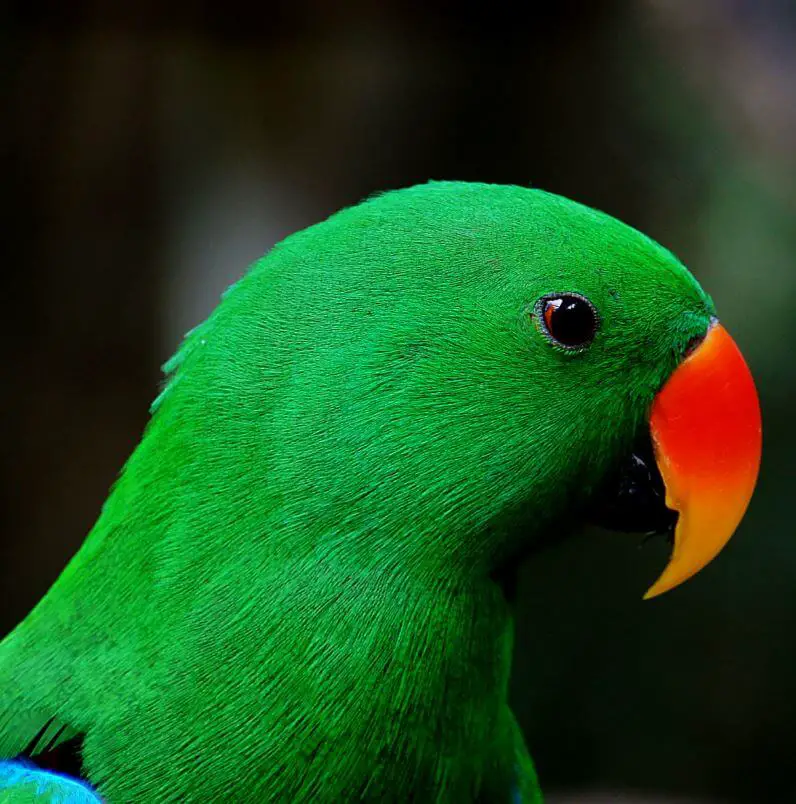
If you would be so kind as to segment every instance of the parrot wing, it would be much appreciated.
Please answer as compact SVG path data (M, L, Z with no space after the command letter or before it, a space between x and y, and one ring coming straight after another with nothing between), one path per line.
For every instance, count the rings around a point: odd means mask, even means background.
M43 770L23 760L0 761L0 804L101 804L101 800L93 790L83 782L69 777Z
M44 804L98 804L101 800L86 782L78 778L80 771L80 753L83 738L74 729L52 717L39 730L14 759L0 761L0 804Z

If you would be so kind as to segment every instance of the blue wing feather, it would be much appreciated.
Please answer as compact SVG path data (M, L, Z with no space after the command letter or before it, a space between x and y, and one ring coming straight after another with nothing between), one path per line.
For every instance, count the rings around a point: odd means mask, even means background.
M27 762L19 760L7 761L0 761L0 804L102 804L101 799L85 782L66 776L40 769Z

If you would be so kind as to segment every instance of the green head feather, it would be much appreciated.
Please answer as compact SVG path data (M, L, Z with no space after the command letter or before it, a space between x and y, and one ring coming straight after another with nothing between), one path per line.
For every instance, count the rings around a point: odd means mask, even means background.
M87 542L39 606L0 647L0 756L13 754L51 717L85 736L85 770L110 800L341 800L361 796L382 800L501 800L526 757L505 700L512 634L510 608L492 577L501 564L548 535L554 521L584 501L633 439L654 397L693 337L705 331L713 305L683 265L649 238L601 213L536 189L461 183L434 183L378 196L284 240L250 270L168 364L169 377L144 438L125 468ZM539 298L564 291L588 298L600 319L593 342L583 350L564 350L547 338L537 312Z

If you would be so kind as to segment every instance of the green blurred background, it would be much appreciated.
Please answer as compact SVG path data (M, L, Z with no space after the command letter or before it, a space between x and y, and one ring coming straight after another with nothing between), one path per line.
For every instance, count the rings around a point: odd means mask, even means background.
M650 233L682 257L711 293L758 379L764 415L764 459L759 489L741 530L718 560L687 586L650 603L640 597L666 561L663 544L638 551L636 538L592 531L534 558L524 573L519 605L513 700L551 801L653 801L796 802L796 542L793 538L794 370L796 210L796 3L749 0L506 3L382 2L182 3L74 1L4 4L0 16L3 67L0 85L4 362L0 450L0 634L10 629L43 594L90 528L111 482L140 435L159 382L159 365L247 265L283 236L373 192L439 177L532 184L601 208Z

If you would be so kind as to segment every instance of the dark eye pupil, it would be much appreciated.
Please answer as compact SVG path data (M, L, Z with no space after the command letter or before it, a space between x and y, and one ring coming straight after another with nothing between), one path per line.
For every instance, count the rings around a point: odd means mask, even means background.
M554 340L567 347L583 346L589 343L594 337L597 325L596 314L591 304L584 299L577 296L564 295L559 297L547 299L544 305L543 317L549 334Z

